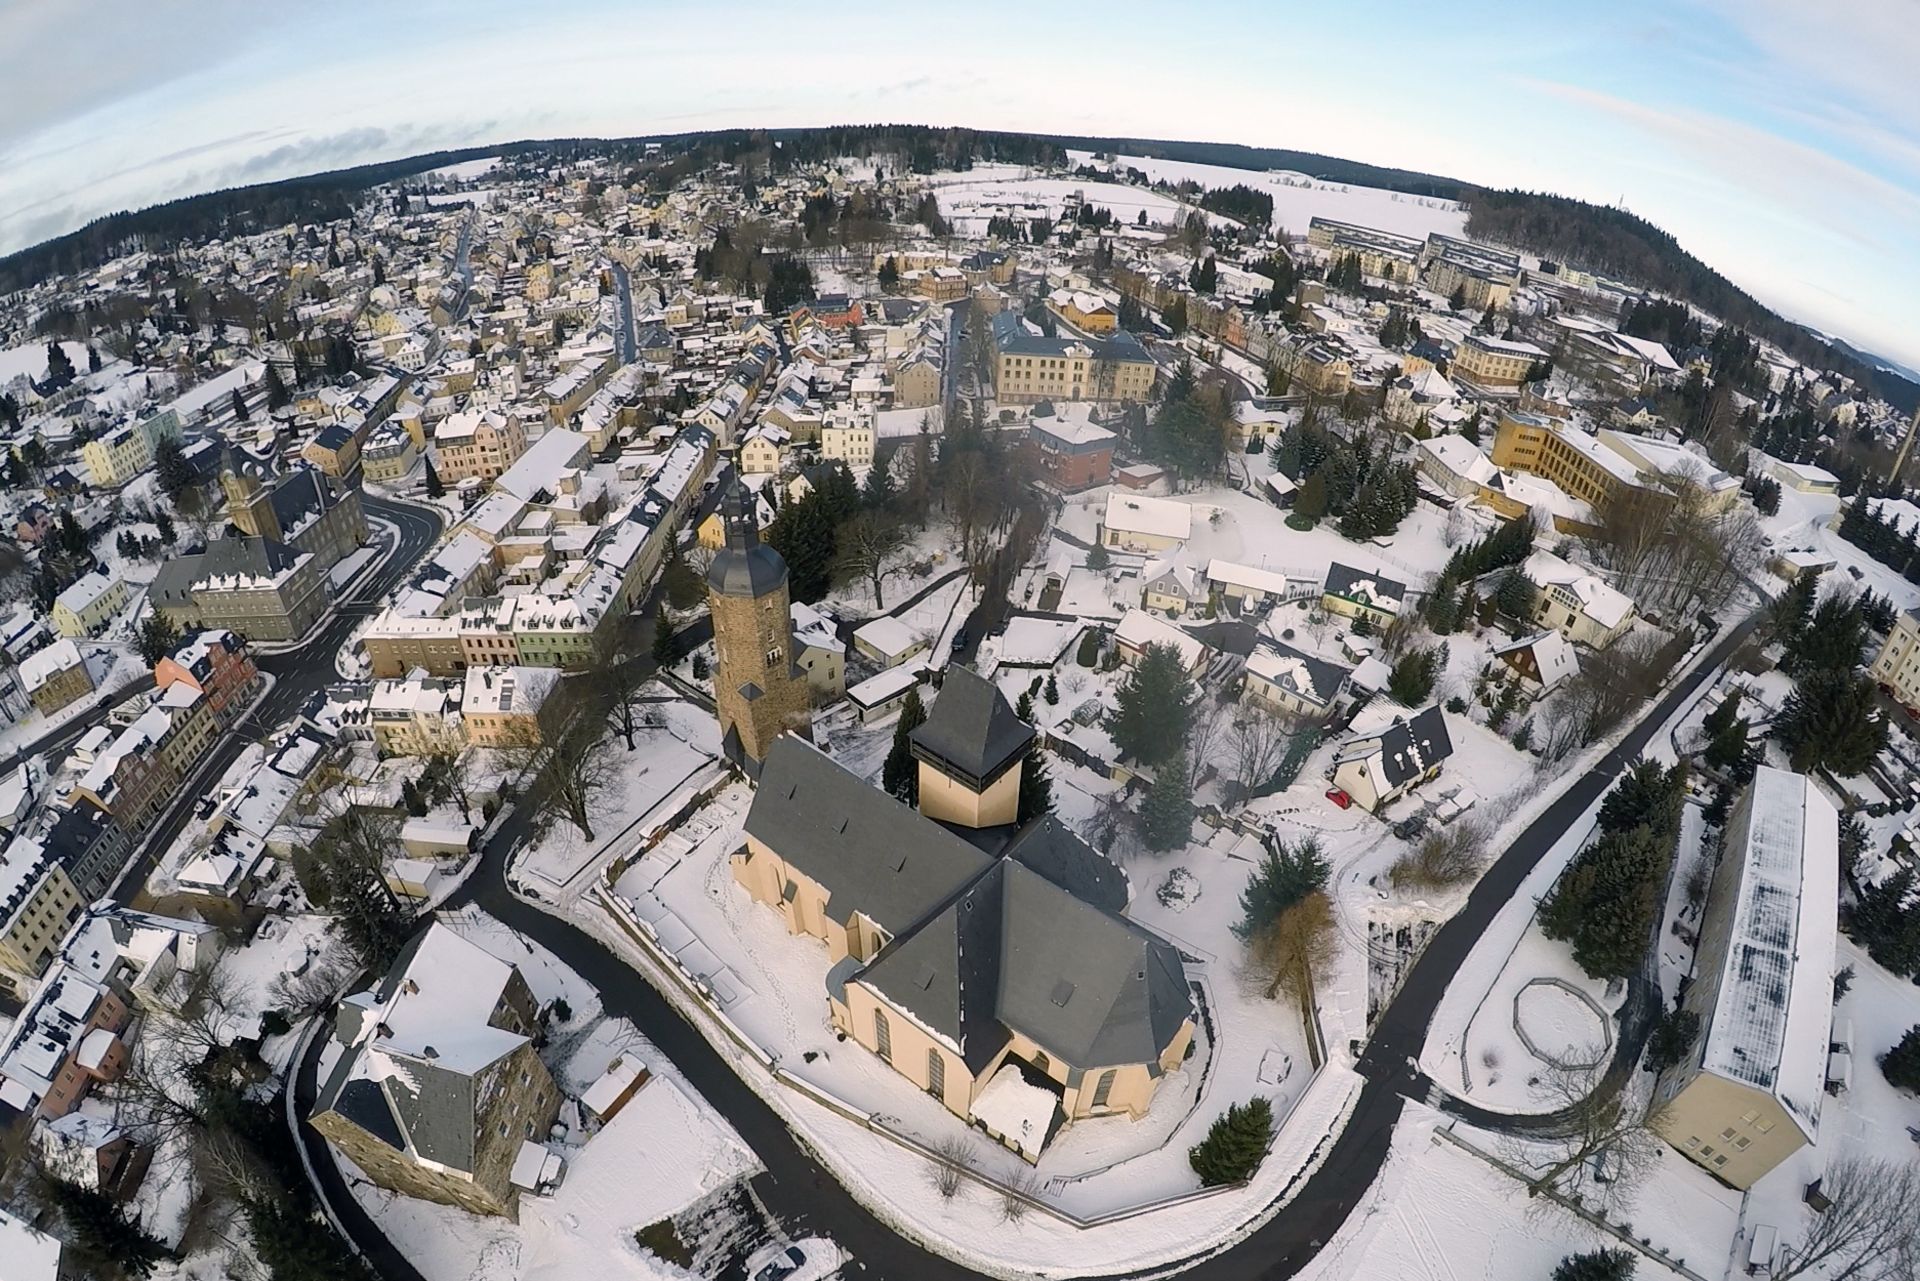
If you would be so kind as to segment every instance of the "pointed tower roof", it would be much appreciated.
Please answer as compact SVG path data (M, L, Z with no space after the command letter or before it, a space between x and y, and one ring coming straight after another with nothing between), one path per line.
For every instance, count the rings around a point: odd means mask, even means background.
M982 791L1026 754L1036 735L1032 727L1020 720L997 686L969 669L955 665L947 668L935 704L926 721L911 733L913 756Z
M758 598L785 587L788 574L786 564L778 552L760 541L753 493L737 477L723 496L719 510L726 532L726 545L714 558L707 574L710 590L722 595Z

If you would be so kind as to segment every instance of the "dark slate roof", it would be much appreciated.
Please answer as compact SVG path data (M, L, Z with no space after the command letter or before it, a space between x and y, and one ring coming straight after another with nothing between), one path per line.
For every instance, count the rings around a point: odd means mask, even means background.
M754 496L743 482L736 479L722 498L719 513L726 527L726 545L715 555L708 572L708 586L719 594L738 597L758 598L778 589L786 583L788 572L784 559L771 547L759 541Z
M162 563L149 589L149 598L160 605L191 604L193 584L202 578L216 574L275 575L293 566L303 554L297 548L267 538L242 537L213 540L204 552L175 557Z
M269 503L283 531L295 529L308 519L321 514L334 505L333 496L322 473L311 466L302 465L294 468L273 483L269 496Z
M1021 829L1005 847L1003 855L1016 860L1077 897L1113 913L1124 912L1130 897L1129 882L1121 868L1105 855L1096 851L1052 814L1044 814Z
M744 830L829 891L828 914L843 925L856 910L896 936L914 926L992 863L986 854L849 772L803 740L790 735L777 738L769 749Z
M1105 339L1081 339L1051 338L1026 332L1019 313L1009 311L996 314L991 321L992 338L997 350L1008 354L1048 357L1062 357L1069 347L1077 344L1090 348L1094 359L1121 362L1149 362L1151 358L1134 335L1121 329Z
M1014 1032L1025 1035L1068 1064L1082 1068L1154 1062L1191 1013L1191 999L1177 953L1169 944L1112 912L1084 900L1020 862L1003 859L920 927L893 942L858 976L959 1048L971 1071L979 1071Z
M1263 638L1259 647L1289 659L1298 660L1303 666L1312 686L1311 690L1296 691L1305 694L1311 694L1317 702L1324 704L1332 701L1340 692L1343 684L1351 675L1350 670L1278 641Z
M1405 584L1376 573L1364 572L1338 562L1334 562L1329 565L1324 587L1326 593L1341 596L1351 596L1356 583L1372 582L1381 596L1397 601L1404 600L1407 589Z
M342 424L333 424L323 428L314 435L313 442L323 448L337 450L350 442L353 438L353 432Z
M1019 761L1036 736L1032 727L1020 720L996 685L968 669L957 665L948 668L928 719L910 734L914 754L981 787L993 782Z
M1441 709L1436 705L1418 713L1409 720L1398 720L1380 734L1383 774L1389 784L1396 787L1420 776L1428 769L1451 756L1453 749Z

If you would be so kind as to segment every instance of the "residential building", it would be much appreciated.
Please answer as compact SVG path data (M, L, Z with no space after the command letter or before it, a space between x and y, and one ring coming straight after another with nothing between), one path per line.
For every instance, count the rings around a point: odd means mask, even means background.
M360 461L361 453L359 437L351 428L337 423L321 427L302 449L302 458L329 477L339 479L350 476Z
M1088 404L1069 402L1059 405L1036 406L1030 421L1030 438L1045 477L1055 488L1071 492L1110 483L1117 434L1093 422Z
M1321 596L1321 607L1330 613L1358 620L1363 619L1377 629L1383 629L1400 613L1407 594L1406 584L1378 574L1371 574L1337 562L1331 562Z
M932 641L926 633L893 616L883 615L865 622L852 633L852 644L856 652L885 668L897 667L929 649Z
M316 1096L309 1122L378 1185L403 1194L486 1215L515 1216L518 1197L510 1176L524 1145L541 1146L560 1109L564 1097L534 1048L541 1026L539 1007L521 972L436 921L407 944L379 984L340 1003L332 1031L342 1051Z
M1192 530L1193 508L1189 503L1144 495L1115 493L1109 495L1096 536L1098 541L1112 549L1149 554L1156 554L1176 549L1189 538Z
M1755 452L1759 470L1775 479L1783 486L1798 492L1828 495L1839 494L1840 478L1825 469L1811 464L1790 462Z
M29 655L19 663L17 670L18 683L32 704L44 716L48 716L93 692L95 685L84 654L73 640L64 638Z
M1868 674L1875 682L1886 687L1897 701L1908 707L1920 706L1920 611L1908 610L1900 614L1886 640L1868 668Z
M741 443L739 453L740 470L743 475L773 475L781 471L790 436L784 429L768 424L762 424L746 434Z
M203 695L216 722L223 727L238 720L260 685L259 674L245 642L238 633L225 628L203 631L187 639L169 656L162 658L154 670L156 690L164 691L179 683Z
M995 396L1002 405L1032 404L1042 401L1093 401L1105 405L1144 402L1151 393L1157 369L1152 359L1132 335L1119 330L1110 338L1089 340L1049 338L1028 332L1018 312L1001 312L992 318Z
M1320 719L1331 714L1347 689L1351 671L1277 641L1262 640L1247 658L1241 699L1286 715Z
M1682 1008L1698 1016L1700 1032L1684 1060L1663 1073L1657 1088L1654 1128L1682 1154L1731 1187L1745 1191L1802 1146L1816 1142L1827 1077L1840 888L1838 813L1809 777L1761 764L1725 827L1698 935L1691 979L1683 991Z
M1559 631L1547 631L1531 636L1523 637L1503 646L1496 646L1492 652L1526 688L1537 696L1555 688L1578 673L1578 659L1572 644Z
M1410 717L1395 716L1392 722L1374 731L1357 734L1338 748L1328 777L1362 809L1373 813L1435 777L1453 750L1441 708L1435 705Z
M375 429L368 438L360 458L363 475L368 481L390 484L406 477L418 463L421 452L414 438L399 422L389 422Z
M328 585L316 557L270 538L243 537L214 540L204 552L178 557L163 563L149 590L149 602L184 631L199 629L231 629L254 641L287 641L304 636L325 612L329 602Z
M42 974L84 905L81 896L59 859L39 841L17 834L0 851L0 979L17 988Z
M135 425L129 424L90 439L81 446L80 455L92 483L99 488L119 489L152 465L153 457L148 439Z
M561 673L553 668L517 666L475 666L467 669L460 706L466 741L470 744L496 747L536 745L545 741L561 721L563 699L557 697Z
M818 701L829 701L845 693L845 648L834 620L813 606L798 601L790 605L795 663L806 673L809 686Z
M1141 661L1150 647L1161 646L1173 649L1179 655L1183 668L1192 674L1197 674L1207 666L1214 652L1209 646L1187 632L1160 619L1142 609L1133 609L1123 616L1114 633L1116 649L1122 660L1130 664Z
M1160 611L1171 617L1183 616L1189 609L1204 608L1211 596L1211 586L1197 569L1176 560L1149 562L1141 571L1143 609Z
M855 470L874 466L876 438L872 417L868 414L830 415L822 424L820 440L820 457L827 461L842 461Z
M788 735L772 745L733 865L734 877L754 899L780 914L790 932L821 939L834 963L826 978L832 1025L952 1110L1033 1162L1060 1127L1093 1115L1145 1115L1161 1078L1182 1060L1194 1033L1192 1001L1177 950L1123 916L1127 893L1119 869L1048 815L1023 826L989 824L971 841L872 787L806 743ZM915 741L925 803L982 823L1018 812L1018 760L1030 749L1032 730L1015 719L998 690L956 666Z
M1119 329L1118 313L1114 305L1097 295L1083 290L1060 289L1049 292L1045 307L1063 322L1083 334L1096 337L1106 337Z
M10 1275L17 1281L59 1281L64 1274L62 1267L62 1243L58 1237L39 1230L24 1219L0 1209L0 1256L9 1259Z
M808 734L811 720L808 675L795 664L787 567L779 553L759 540L750 491L736 481L723 499L728 543L714 558L707 574L717 660L713 685L723 747L729 759L756 774L774 740L786 733Z
M385 756L454 756L466 745L462 711L462 687L458 682L429 677L417 673L404 678L375 680L368 695L368 715L376 751Z
M51 611L51 619L55 629L62 637L73 638L98 635L128 602L130 594L125 583L118 575L97 567L83 575L57 595Z
M440 479L449 485L473 477L489 482L501 475L527 450L527 439L519 415L492 410L463 410L450 415L436 426L434 433L434 454Z
M1585 567L1574 565L1549 552L1535 551L1522 566L1523 574L1535 587L1532 621L1557 630L1569 640L1596 650L1606 648L1632 627L1637 614L1633 600L1609 585Z

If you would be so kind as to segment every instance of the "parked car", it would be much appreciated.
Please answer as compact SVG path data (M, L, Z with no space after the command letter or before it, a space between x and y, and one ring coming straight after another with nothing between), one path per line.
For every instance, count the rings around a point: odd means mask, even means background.
M748 1259L745 1272L750 1281L825 1281L838 1267L841 1261L840 1251L830 1242L821 1238L805 1238L796 1242L776 1243L760 1250Z
M951 652L956 655L962 654L966 646L970 635L966 628L961 628L954 635L951 642Z
M1338 807L1344 810L1349 808L1352 803L1352 797L1342 789L1337 787L1328 789L1325 794L1327 799L1331 801Z

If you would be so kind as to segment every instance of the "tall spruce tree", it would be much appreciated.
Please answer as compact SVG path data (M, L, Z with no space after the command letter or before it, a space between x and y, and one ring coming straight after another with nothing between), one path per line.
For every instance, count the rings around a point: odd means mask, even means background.
M1123 756L1150 766L1161 765L1184 746L1192 722L1199 696L1175 647L1150 644L1141 659L1133 665L1114 693L1114 709L1107 714L1104 724Z
M882 782L884 790L905 804L918 806L918 766L912 755L910 736L927 718L917 685L904 700L891 747L883 765Z
M1205 1138L1188 1152L1190 1164L1204 1186L1216 1186L1244 1181L1258 1168L1272 1139L1274 1123L1270 1102L1263 1096L1256 1096L1244 1104L1234 1104L1213 1122Z

